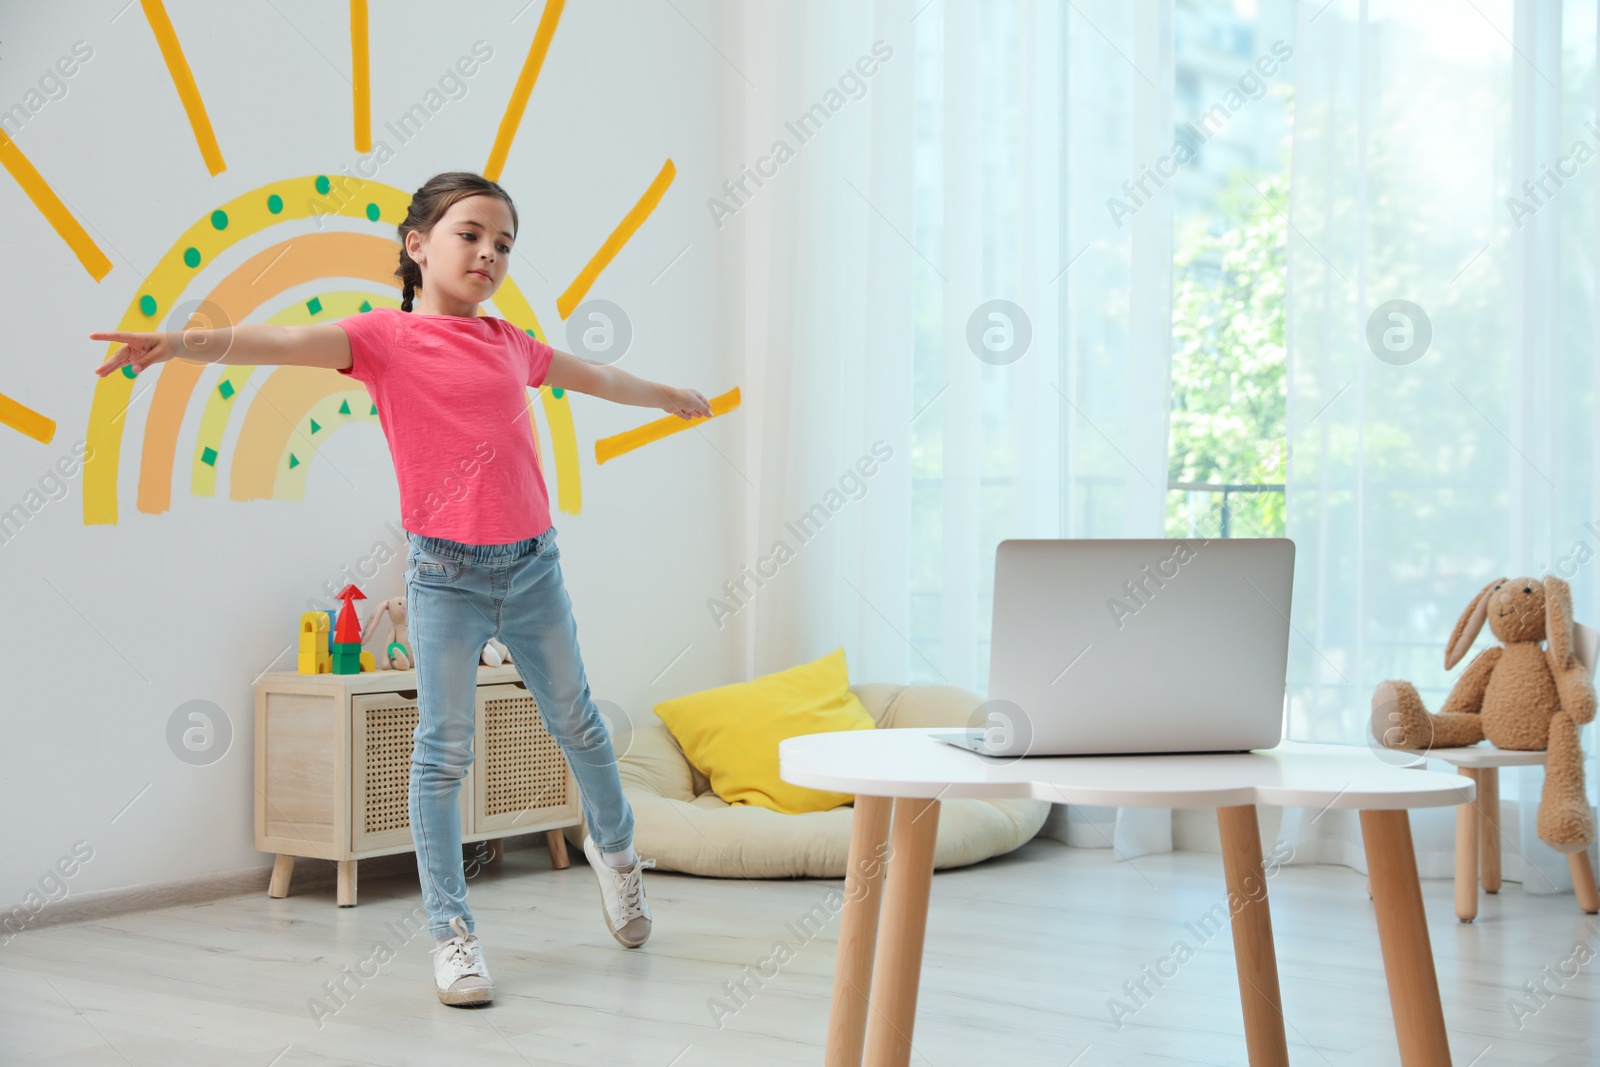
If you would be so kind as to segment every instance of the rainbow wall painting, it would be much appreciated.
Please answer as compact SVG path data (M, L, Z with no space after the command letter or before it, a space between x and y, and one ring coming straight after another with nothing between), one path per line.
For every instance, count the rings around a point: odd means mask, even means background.
M132 376L126 367L97 381L86 438L94 457L84 465L84 523L116 523L119 513L117 490L123 458L124 413L143 389L153 390L138 459L136 510L155 515L170 509L175 478L184 469L192 496L214 496L219 466L227 465L230 500L303 499L306 472L324 440L353 422L377 426L377 414L363 385L324 367L210 365L177 358L157 366L153 384ZM252 255L203 295L189 292L188 282L200 268L232 245L270 227L329 214L358 216L392 231L404 217L410 193L370 180L361 181L359 199L337 194L328 175L310 175L261 186L207 212L178 238L145 280L115 329L126 331L160 329L177 308L194 325L243 323L285 291L324 279L340 279L328 291L275 312L266 321L288 324L334 321L378 305L399 306L394 291L399 245L393 238L346 231L314 231L290 224L287 236ZM538 392L552 442L553 463L541 454L541 467L555 470L557 508L575 515L582 506L575 430L568 401L560 389L541 388ZM508 275L492 301L497 314L542 340L547 338L513 278ZM191 409L200 411L194 454L180 459L176 454L181 425ZM235 414L245 381L263 376L246 411ZM222 442L233 418L242 420L232 455L223 455ZM370 291L345 288L349 279L367 282Z

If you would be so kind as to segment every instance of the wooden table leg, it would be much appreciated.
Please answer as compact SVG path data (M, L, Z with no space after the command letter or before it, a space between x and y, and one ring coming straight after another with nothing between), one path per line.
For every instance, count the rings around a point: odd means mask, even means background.
M295 863L296 856L285 854L276 854L268 891L270 898L282 898L287 896Z
M895 798L890 836L891 870L887 878L880 929L873 966L865 1056L867 1067L905 1067L909 1064L940 807L938 799Z
M1249 1062L1252 1067L1286 1067L1289 1063L1275 954L1256 807L1252 804L1217 808L1222 851Z
M503 839L488 839L486 843L487 846L486 851L485 862L500 862L503 858Z
M868 996L872 978L872 964L877 938L892 802L892 798L857 794L855 800L832 998L825 1049L825 1067L860 1067L869 1009Z
M357 905L357 860L342 860L337 862L336 891L337 904L341 907L352 907Z
M1478 858L1481 887L1489 894L1497 893L1502 884L1501 843L1498 826L1499 814L1499 768L1486 766L1478 771L1478 791L1475 803L1479 813L1479 854Z
M1478 907L1479 834L1479 815L1474 802L1457 805L1457 815L1454 887L1455 893L1455 910L1459 920L1464 923L1472 922L1476 918ZM1477 783L1481 777L1475 768L1458 768L1461 774Z
M1581 909L1588 914L1600 913L1600 893L1597 889L1594 871L1590 864L1587 848L1568 855L1568 861L1578 903Z
M1406 1067L1449 1067L1451 1061L1422 896L1418 881L1408 813L1404 810L1362 810L1360 818L1374 896L1374 906L1402 1065Z

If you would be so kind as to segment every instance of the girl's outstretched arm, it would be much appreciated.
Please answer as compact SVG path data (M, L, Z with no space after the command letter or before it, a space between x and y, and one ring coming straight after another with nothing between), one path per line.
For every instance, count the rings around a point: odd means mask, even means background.
M566 352L555 350L543 384L595 396L620 404L660 408L686 419L711 416L709 401L701 394L693 389L672 387L635 376L618 367L593 363Z
M127 364L137 373L151 365L179 357L193 362L238 365L280 364L346 369L353 365L347 334L339 325L329 324L289 326L269 324L250 324L214 329L191 328L178 331L144 332L91 332L90 339L124 343L122 347L95 370L101 378Z

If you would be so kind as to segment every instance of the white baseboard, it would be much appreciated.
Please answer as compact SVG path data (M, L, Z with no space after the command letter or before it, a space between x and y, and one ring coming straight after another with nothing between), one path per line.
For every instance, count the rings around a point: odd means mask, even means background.
M58 900L49 900L35 913L24 902L0 908L0 943L29 930L68 923L93 921L127 913L194 905L237 896L258 894L265 899L273 866L269 864L128 887L72 893ZM335 884L337 867L333 861L299 857L296 862L291 883L290 896ZM414 880L418 879L415 853L403 852L359 861L359 880L364 883L369 879L408 875ZM506 839L505 846L511 846L514 839Z

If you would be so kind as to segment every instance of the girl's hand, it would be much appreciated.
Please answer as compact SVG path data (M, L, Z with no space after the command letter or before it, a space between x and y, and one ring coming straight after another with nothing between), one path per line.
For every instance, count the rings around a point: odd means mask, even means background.
M685 419L711 417L711 406L704 396L698 392L687 388L668 390L668 400L662 405L663 409Z
M151 365L169 360L179 354L167 333L102 332L89 334L90 339L117 342L123 342L124 346L95 370L96 375L103 377L125 365L131 365L136 374Z

